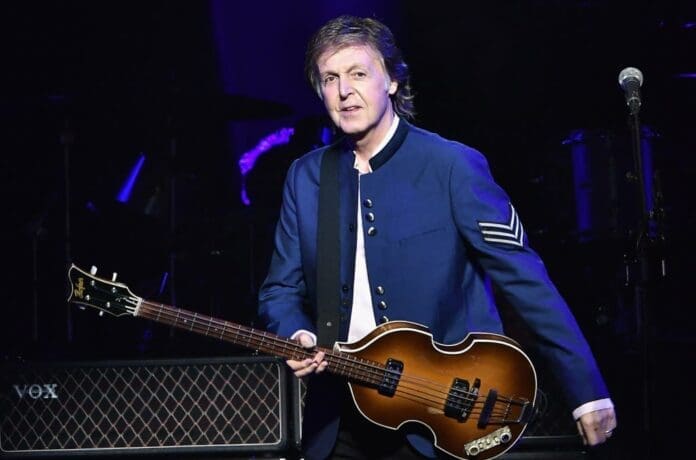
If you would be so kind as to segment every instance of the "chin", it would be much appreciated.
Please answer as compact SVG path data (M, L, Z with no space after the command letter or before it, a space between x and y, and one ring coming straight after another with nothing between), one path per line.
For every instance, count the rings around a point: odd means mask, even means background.
M338 126L344 134L353 135L357 135L366 131L366 127L362 124L352 123L342 123Z

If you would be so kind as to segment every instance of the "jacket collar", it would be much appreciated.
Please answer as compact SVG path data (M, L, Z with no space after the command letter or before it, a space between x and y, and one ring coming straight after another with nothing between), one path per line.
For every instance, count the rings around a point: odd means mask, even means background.
M412 126L401 117L397 129L390 141L375 155L369 160L371 171L375 171L386 163L397 151L403 143L411 127ZM345 152L349 152L351 160L353 157L352 148L349 140L347 137L343 137L331 146L330 148Z
M369 160L370 166L373 172L375 171L383 165L393 156L403 143L411 126L402 118L399 119L399 124L395 133L391 140L386 144L382 150L381 150Z

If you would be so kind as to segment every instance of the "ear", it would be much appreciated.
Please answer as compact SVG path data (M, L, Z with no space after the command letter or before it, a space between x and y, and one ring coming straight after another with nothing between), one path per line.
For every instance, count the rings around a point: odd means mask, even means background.
M398 82L394 81L390 81L387 88L388 94L391 96L395 94L398 88Z
M317 84L314 89L319 98L319 99L323 101L324 99L321 87L319 84Z

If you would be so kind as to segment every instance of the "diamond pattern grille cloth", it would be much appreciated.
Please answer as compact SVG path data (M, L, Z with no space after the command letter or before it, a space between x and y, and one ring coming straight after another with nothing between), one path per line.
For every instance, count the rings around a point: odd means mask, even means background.
M181 365L128 365L121 367L54 368L42 371L25 370L3 389L0 446L6 451L186 446L253 445L279 444L282 440L281 387L281 368L276 361L264 362ZM57 399L47 394L36 397L40 393L38 385L31 394L29 385L56 383Z

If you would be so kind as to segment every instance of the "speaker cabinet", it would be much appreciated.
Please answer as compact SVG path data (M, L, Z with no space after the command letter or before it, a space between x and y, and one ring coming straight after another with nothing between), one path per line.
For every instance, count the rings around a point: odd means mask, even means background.
M288 438L287 387L285 364L275 358L265 357L241 358L47 364L6 365L1 378L0 413L0 455L7 456L142 453L162 453L277 452L286 448Z

